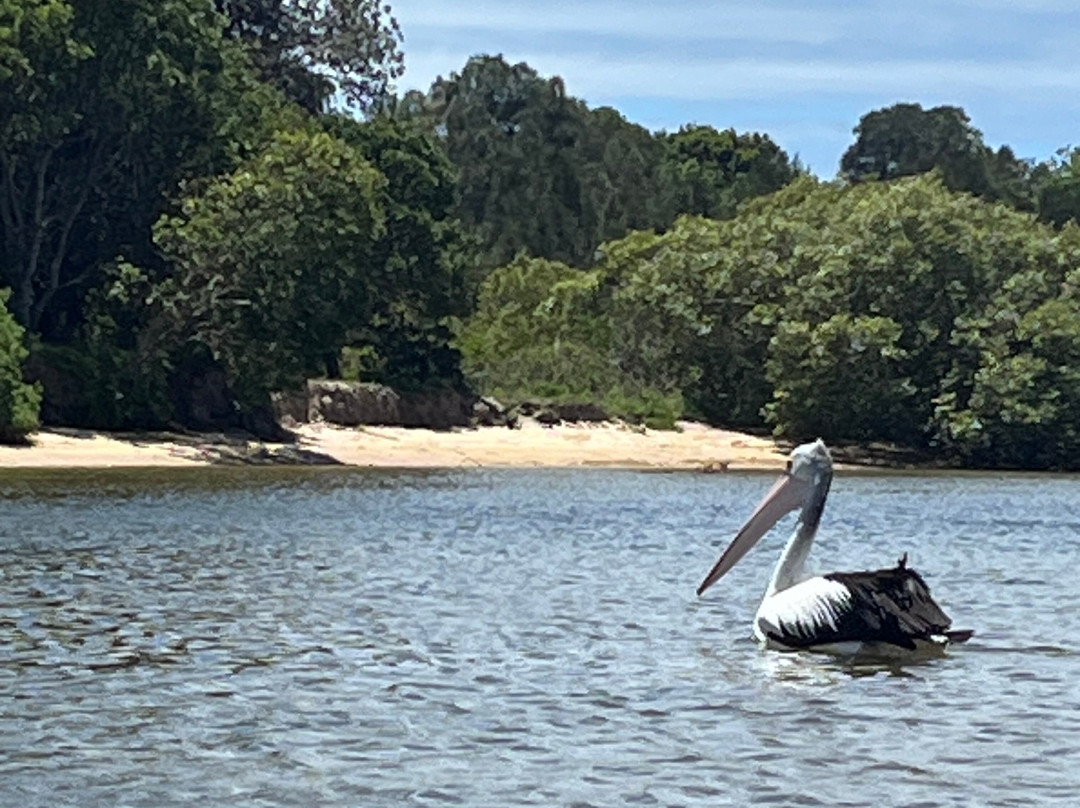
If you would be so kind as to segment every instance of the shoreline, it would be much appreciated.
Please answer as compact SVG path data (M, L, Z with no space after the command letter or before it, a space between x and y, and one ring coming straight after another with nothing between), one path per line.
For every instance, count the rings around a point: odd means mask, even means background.
M196 467L218 465L331 464L349 467L430 469L461 468L595 468L715 472L752 470L775 471L784 469L788 452L771 439L684 421L678 431L655 431L619 423L565 424L547 427L526 418L518 429L488 427L449 431L380 426L341 427L325 423L306 423L295 428L296 444L273 444L216 434L128 433L115 434L89 430L60 428L46 429L30 434L30 446L0 446L0 469L56 468L167 467Z

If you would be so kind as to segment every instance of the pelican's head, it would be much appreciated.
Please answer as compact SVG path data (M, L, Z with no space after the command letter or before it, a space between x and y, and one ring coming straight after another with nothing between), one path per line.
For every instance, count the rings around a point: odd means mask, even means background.
M826 445L820 440L795 447L789 458L787 469L761 502L713 567L697 590L700 595L734 566L783 516L794 510L801 510L801 521L814 527L820 519L832 477L832 460Z
M813 486L829 485L832 475L832 461L830 453L824 442L819 439L811 443L802 444L794 449L789 456L788 465L785 475L794 477Z

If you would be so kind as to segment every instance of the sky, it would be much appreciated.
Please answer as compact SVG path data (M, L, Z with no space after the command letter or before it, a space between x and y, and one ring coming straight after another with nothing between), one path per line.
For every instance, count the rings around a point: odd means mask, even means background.
M524 61L544 76L563 76L567 92L592 106L613 106L630 120L654 130L674 131L687 122L765 133L824 179L834 177L862 114L900 102L961 106L992 147L1008 144L1019 157L1046 160L1062 147L1080 144L1080 3L1075 0L837 0L803 0L646 2L642 0L588 0L544 2L517 0L389 0L404 34L406 72L397 89L427 89L436 76L459 72L472 54L501 54L512 63Z

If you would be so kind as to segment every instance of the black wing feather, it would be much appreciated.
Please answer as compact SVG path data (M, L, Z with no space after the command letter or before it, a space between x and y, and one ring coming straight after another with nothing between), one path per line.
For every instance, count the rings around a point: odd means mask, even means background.
M809 637L792 626L780 625L781 633L769 632L771 638L790 647L803 648L815 645L855 641L888 643L910 650L916 649L916 640L928 640L934 635L947 635L952 622L931 597L929 588L921 576L902 563L896 567L872 571L828 574L822 577L843 584L850 593L850 601L837 616L836 627L822 626Z

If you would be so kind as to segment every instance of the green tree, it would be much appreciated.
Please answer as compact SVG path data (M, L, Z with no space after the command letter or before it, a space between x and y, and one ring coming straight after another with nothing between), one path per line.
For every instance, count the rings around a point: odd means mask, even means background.
M411 93L385 106L387 113L422 120L443 139L449 157L460 173L457 216L482 245L482 274L513 259L520 251L576 267L589 266L601 245L635 230L666 230L680 212L730 218L745 199L777 190L797 176L798 170L767 136L716 130L710 127L688 127L673 135L654 135L610 108L591 109L568 93L561 78L543 78L525 63L511 65L500 57L484 56L471 59L460 73L437 81L426 95Z
M654 426L671 427L683 411L681 392L666 379L640 372L641 368L620 365L620 352L615 349L616 332L611 316L611 285L603 270L585 271L542 259L523 256L491 273L482 286L476 313L467 321L459 337L466 374L477 388L513 403L537 399L598 403L613 415Z
M22 368L27 352L23 344L24 332L11 315L7 307L11 290L0 289L0 443L22 442L27 434L38 426L40 392L36 387L23 382Z
M1064 149L1059 152L1057 158L1036 168L1036 178L1039 218L1060 227L1070 220L1080 222L1080 147L1070 150Z
M908 437L911 401L917 391L904 372L907 355L900 345L903 328L889 317L853 317L848 314L837 314L820 323L782 320L778 325L769 347L768 376L775 384L772 399L765 409L768 419L782 426L785 433L803 437L822 435L835 439L873 440L896 435Z
M985 144L982 133L971 125L969 118L962 108L945 106L925 110L918 104L907 103L873 111L863 116L855 129L856 141L841 158L841 175L850 182L873 180L885 181L937 170L950 190L968 192L992 201L1001 200L1021 210L1030 210L1034 207L1028 164L1017 159L1007 146L995 152Z
M250 86L241 54L222 45L220 19L200 0L88 0L79 3L2 0L0 7L0 256L0 281L13 288L12 311L21 325L50 339L68 337L81 320L83 293L100 281L100 267L121 252L138 261L150 261L150 227L164 209L168 195L182 178L222 170L244 149L243 136L267 99L244 100Z
M519 250L572 264L580 262L588 251L580 224L582 203L577 150L585 135L585 109L581 102L566 96L560 79L545 80L525 64L510 65L500 57L477 57L470 60L461 73L434 83L423 108L425 117L443 137L447 153L459 172L460 199L457 213L463 224L480 236L489 268L509 261Z
M960 320L952 338L954 362L943 381L934 416L937 439L944 448L971 464L1025 468L1076 467L1080 446L1080 228L1070 224L1055 235L1040 229L1033 232L1029 265L1006 280L985 307Z
M617 385L617 374L604 355L610 339L603 316L591 317L590 301L597 290L597 276L557 262L523 256L491 273L482 286L477 309L459 338L467 375L479 389L517 402L531 397L552 398L595 398L596 392Z
M385 229L371 251L371 267L381 267L381 276L392 280L394 292L375 299L370 319L349 332L349 345L369 352L367 378L401 388L419 388L460 383L460 358L451 345L451 319L465 316L472 305L470 284L475 276L473 245L454 216L456 182L453 167L437 142L415 124L379 114L366 124L339 115L324 120L328 130L359 151L387 178L380 194L380 205L386 214Z
M318 2L296 2L292 0L215 0L215 8L227 17L229 34L246 44L262 77L311 112L323 111L337 93L349 106L366 111L385 96L391 83L404 73L404 61L400 46L402 34L388 4L369 0L322 0Z
M662 237L637 234L603 246L601 252L617 310L613 317L621 363L650 377L681 384L690 413L713 422L742 427L761 427L763 409L774 389L765 374L769 342L790 281L811 259L802 247L824 226L840 189L803 177L774 195L751 201L734 220L719 221L683 216Z
M710 126L693 125L682 127L679 132L667 136L664 168L675 187L677 212L714 218L730 218L735 215L738 205L747 199L777 191L795 179L799 171L789 160L786 154L768 136L756 133L739 135L732 129L719 131Z
M327 354L339 352L350 330L368 321L380 300L399 291L392 267L372 261L372 251L384 231L385 214L378 201L387 180L355 149L326 133L285 132L278 134L264 152L242 164L236 171L207 185L202 191L183 200L180 214L163 218L155 228L157 242L174 269L155 294L161 313L159 338L176 346L191 341L204 345L224 368L240 401L251 408L264 404L270 391L292 388L321 367Z
M961 187L970 190L973 183L981 182L982 166L985 150L982 133L973 127L966 113L961 108L945 106L924 110L920 104L903 103L865 114L855 129L856 141L844 154L841 161L841 172L849 181L888 180L924 173L936 168L940 169L950 187Z
M876 438L923 446L932 438L934 403L943 379L956 362L953 334L958 321L981 310L1008 278L1053 254L1056 248L1046 246L1031 216L947 190L940 180L926 176L889 183L862 184L845 190L811 194L793 206L779 211L767 199L751 204L747 217L770 210L771 217L804 224L788 257L780 259L783 292L771 301L756 306L751 318L774 324L776 336L770 347L769 380L775 392L767 414L780 431L800 437L821 403L807 392L849 389L862 406L873 392L877 397L870 416ZM832 359L793 361L791 335L780 340L784 330L803 329L807 339L819 341L813 349ZM846 354L840 326L856 335L866 350L851 354L863 358L881 355L875 366L838 359ZM869 424L850 415L835 421L864 436L872 432ZM806 413L796 414L799 404L791 390L802 390ZM864 379L862 388L850 375L855 367ZM851 437L850 433L822 433L823 437ZM831 331L819 331L830 320L835 324ZM785 397L781 408L775 398L783 392ZM886 328L881 317L899 329Z
M471 59L461 72L436 82L427 95L411 94L389 106L394 115L418 118L439 134L459 175L458 219L480 239L484 272L510 261L521 251L574 266L588 265L599 245L633 230L667 227L674 217L674 193L664 188L662 172L663 143L643 128L630 123L612 108L591 109L567 93L561 78L543 78L526 64L510 65L500 57L483 56Z
M616 109L602 107L587 112L584 138L581 144L580 168L582 195L582 228L587 234L583 249L583 263L591 262L598 245L636 231L667 228L675 218L675 192L665 185L662 162L664 151L663 141L643 127L630 123Z

